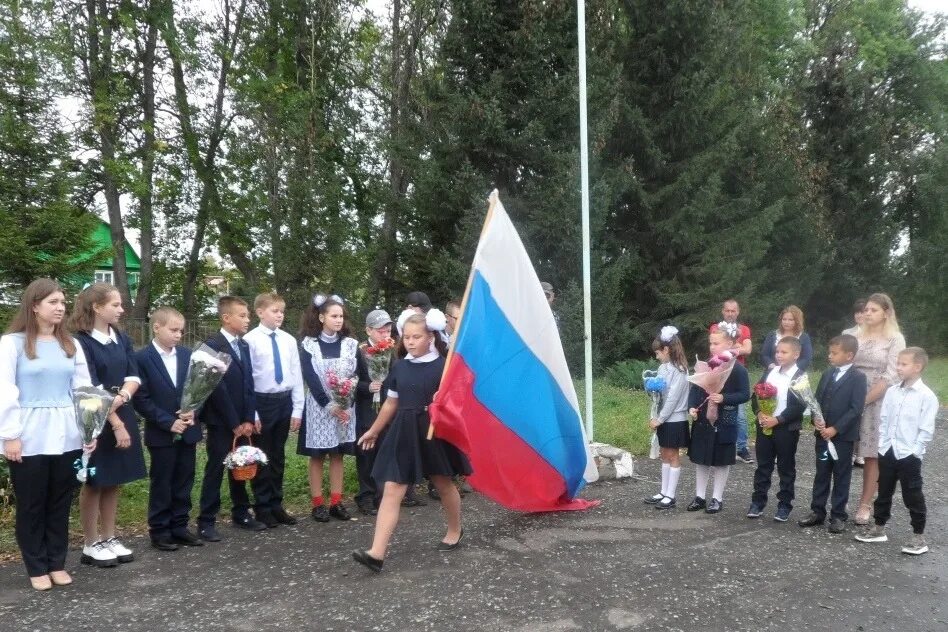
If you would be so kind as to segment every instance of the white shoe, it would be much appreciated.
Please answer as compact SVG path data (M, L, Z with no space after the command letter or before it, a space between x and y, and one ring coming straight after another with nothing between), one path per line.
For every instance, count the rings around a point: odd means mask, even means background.
M133 551L124 546L115 536L105 541L104 544L115 556L119 563L127 563L134 560L134 556Z
M118 565L117 557L104 542L100 541L83 547L80 563L92 565L101 568L108 567L113 567Z

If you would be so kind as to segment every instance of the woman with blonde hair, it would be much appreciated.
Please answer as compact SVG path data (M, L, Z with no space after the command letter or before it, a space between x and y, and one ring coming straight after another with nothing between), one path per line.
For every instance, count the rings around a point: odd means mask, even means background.
M789 305L781 311L777 329L768 333L763 343L760 356L761 365L766 369L770 369L776 366L775 357L777 342L787 336L798 338L801 345L801 350L799 358L796 364L798 368L804 371L808 368L812 360L813 351L810 337L804 330L804 316L802 310L795 305Z
M876 293L868 296L857 338L859 347L852 366L867 376L868 391L860 428L860 438L857 448L859 455L864 459L863 480L863 489L854 521L858 525L867 525L872 511L872 502L878 487L878 452L881 403L886 390L897 381L896 366L899 353L906 347L906 341L900 331L893 302L889 296L883 293Z

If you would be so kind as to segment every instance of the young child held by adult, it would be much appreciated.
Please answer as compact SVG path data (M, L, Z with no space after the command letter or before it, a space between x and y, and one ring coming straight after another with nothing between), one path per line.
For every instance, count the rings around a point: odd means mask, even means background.
M432 309L426 314L414 314L405 321L399 345L400 360L395 363L385 385L388 397L371 428L359 440L359 445L369 450L374 447L383 429L389 426L376 458L373 475L377 483L383 486L383 494L377 517L374 537L371 549L353 551L353 559L375 572L381 571L391 537L398 522L402 499L409 487L428 477L439 493L448 529L436 549L450 552L459 546L462 539L460 494L452 481L453 476L471 474L471 467L465 456L452 445L438 438L427 439L430 421L427 409L439 387L445 362L446 346L440 335L446 323L440 310Z
M286 458L285 446L290 431L298 431L301 425L304 403L304 389L297 341L292 335L281 329L285 314L285 300L277 293L262 293L255 298L254 309L260 324L244 337L249 347L253 369L253 381L255 390L257 446L268 455L268 465L260 469L251 484L254 494L256 519L270 528L298 523L296 518L289 514L283 506L283 482Z
M827 500L831 499L830 519L828 532L838 534L844 532L848 516L847 510L853 466L852 455L859 439L860 425L868 388L865 375L852 367L858 347L858 340L852 335L845 334L831 339L828 345L828 361L832 368L823 373L815 394L823 415L822 419L814 418L816 466L809 514L797 523L802 527L813 527L825 523ZM832 441L837 458L833 459L827 445Z
M738 435L738 407L750 399L748 374L743 365L736 362L721 391L710 395L696 385L692 385L689 395L689 414L694 418L688 455L696 467L696 497L688 507L687 511L703 511L714 515L723 509L723 497L730 469L736 460L736 443ZM736 323L722 321L709 335L709 350L712 357L736 348L738 344L739 329ZM717 419L713 424L708 420L707 406L710 401L719 406ZM713 476L713 487L711 501L706 500L707 485Z
M929 550L924 534L927 510L923 491L922 460L935 429L935 419L939 405L937 395L920 379L928 363L927 353L921 347L909 347L899 353L896 371L901 382L890 387L883 398L878 452L879 458L879 480L878 495L874 503L874 526L855 536L861 542L887 542L885 526L891 515L892 499L897 482L901 487L903 501L909 511L913 537L901 550L906 554L921 555Z
M805 403L790 390L791 382L805 373L795 365L801 354L801 341L793 336L785 336L776 343L774 354L775 366L764 372L758 383L772 384L777 390L776 405L772 416L761 411L757 394L752 397L752 406L756 419L757 440L755 446L757 465L754 476L754 489L750 506L747 513L748 518L759 518L767 504L775 464L779 478L778 505L774 517L776 522L785 522L789 519L795 494L796 458Z
M656 358L660 363L657 376L665 381L665 389L662 393L658 417L649 421L650 428L656 432L660 449L659 455L662 463L662 483L660 492L645 499L645 503L654 505L656 509L662 510L675 508L677 487L681 471L680 464L680 448L687 447L689 442L688 421L688 407L689 385L687 378L688 367L685 353L676 328L672 326L665 326L653 341L652 348Z
M188 529L191 495L195 477L196 445L202 438L201 428L194 420L194 412L180 414L179 407L191 354L191 350L179 344L184 332L185 320L182 314L172 307L160 307L152 313L150 320L153 336L152 342L135 353L142 383L133 398L134 408L145 420L144 442L150 454L148 519L149 531L152 547L162 551L175 551L181 546L200 546L204 543Z

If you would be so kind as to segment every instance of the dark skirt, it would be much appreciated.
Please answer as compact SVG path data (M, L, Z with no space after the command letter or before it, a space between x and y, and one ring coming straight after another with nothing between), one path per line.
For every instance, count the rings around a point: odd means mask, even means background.
M120 485L144 478L147 474L141 438L137 419L131 406L127 404L118 409L118 414L131 438L131 446L126 449L119 449L111 426L108 422L98 438L96 448L90 457L89 468L95 467L95 474L89 477L86 484L95 487L110 487Z
M658 426L656 432L660 448L675 448L688 447L689 443L689 430L687 421L681 421L679 422L666 422Z
M437 475L449 476L468 475L472 473L469 461L457 448L445 441L437 438L428 441L427 436L430 423L427 411L415 409L400 410L390 425L378 450L372 472L372 476L379 485L389 482L404 484L415 484L420 482L426 477Z
M715 431L715 427L700 419L691 428L691 440L688 452L689 459L696 465L715 466L724 466L736 464L736 443L731 441L725 443L721 441L721 433Z
M336 454L347 455L356 455L355 442L343 443L331 448L308 448L306 445L306 421L304 416L298 435L297 453L304 456L313 457L323 457Z

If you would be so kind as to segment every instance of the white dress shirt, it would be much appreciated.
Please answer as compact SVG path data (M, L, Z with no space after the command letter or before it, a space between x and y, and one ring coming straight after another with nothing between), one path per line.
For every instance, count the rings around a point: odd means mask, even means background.
M254 390L259 393L273 393L292 392L292 418L301 418L304 406L304 388L297 340L292 335L280 329L272 330L261 324L244 336L244 340L249 344L253 372ZM275 379L275 368L271 335L274 331L280 355L283 379L278 385Z
M159 345L157 341L153 340L152 344L158 353L173 384L177 388L177 370L178 366L177 357L177 348L172 348L170 352L166 351Z
M892 447L896 459L902 459L913 454L921 459L925 453L927 444L933 437L936 415L939 406L937 397L930 388L919 379L913 384L907 387L902 383L890 387L886 392L882 403L880 415L879 446L878 453L883 456Z
M787 399L791 381L793 377L798 371L796 364L784 369L778 366L770 370L767 377L766 382L772 384L777 388L776 406L773 417L779 416L786 409L787 403Z
M96 329L92 329L90 336L102 345L114 344L118 344L118 337L114 329L110 327L107 335ZM127 376L123 378L123 382L131 382L141 385L141 379L136 376Z
M836 374L834 381L837 382L844 376L846 372L852 368L853 364L854 363L850 363L836 368L837 373Z

